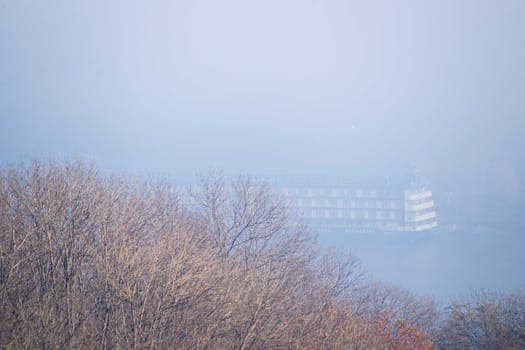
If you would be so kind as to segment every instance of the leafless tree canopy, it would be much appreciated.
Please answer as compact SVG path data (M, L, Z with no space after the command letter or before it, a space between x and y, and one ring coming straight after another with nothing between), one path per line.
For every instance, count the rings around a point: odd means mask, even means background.
M485 349L525 349L525 290L521 290L515 293L506 295L487 291L475 291L470 295L455 302L447 308L447 316L443 323L438 342L441 348L448 349L466 349L470 350Z
M198 184L186 192L161 181L132 183L122 178L103 175L93 166L81 162L43 163L36 161L30 165L4 168L0 173L0 347L10 349L108 349L436 349L432 339L439 339L443 345L450 345L440 338L437 308L431 301L422 300L405 291L379 284L363 284L361 270L355 258L320 249L315 243L315 239L302 224L289 220L284 206L272 193L268 185L241 176L230 184L216 172L203 176ZM523 298L498 299L494 311L483 302L473 309L454 304L443 327L462 343L478 349L510 334L522 334L513 344L523 344ZM466 312L475 315L476 328L468 331L464 321ZM484 344L479 339L480 332L487 336ZM494 323L485 327L485 321Z

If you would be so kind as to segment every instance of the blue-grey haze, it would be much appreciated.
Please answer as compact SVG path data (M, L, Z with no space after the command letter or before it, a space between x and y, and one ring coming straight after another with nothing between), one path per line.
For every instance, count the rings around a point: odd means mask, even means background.
M196 171L221 167L228 175L242 171L255 175L388 175L403 172L414 164L422 168L436 195L436 203L450 223L465 219L471 225L497 207L513 218L512 227L499 229L513 232L512 243L524 228L525 184L525 1L518 0L365 1L339 0L171 0L133 1L93 0L0 0L0 164L38 157L60 159L76 156L97 162L104 169L140 173L163 173L187 182ZM494 244L493 261L507 261L508 244ZM506 280L525 282L525 273L517 265ZM468 257L469 242L455 248ZM378 255L372 266L388 264ZM516 246L525 246L523 237Z

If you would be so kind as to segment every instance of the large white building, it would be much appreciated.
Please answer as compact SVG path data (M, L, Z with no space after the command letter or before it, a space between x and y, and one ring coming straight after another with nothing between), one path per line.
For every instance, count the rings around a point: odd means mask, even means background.
M279 191L284 197L292 215L303 219L315 229L322 231L345 231L350 232L363 231L419 231L431 229L437 226L436 213L431 191L423 186L412 181L403 181L398 179L370 177L349 177L345 178L321 178L299 181L285 181L278 185Z

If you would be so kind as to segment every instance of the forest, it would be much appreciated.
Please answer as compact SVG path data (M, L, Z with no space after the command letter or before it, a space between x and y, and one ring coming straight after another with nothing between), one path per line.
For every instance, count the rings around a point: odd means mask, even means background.
M121 175L108 174L82 161L49 162L36 160L31 163L4 166L0 171L0 349L372 349L525 349L525 290L508 293L478 290L445 305L389 284L370 280L356 256L320 246L307 226L289 218L283 202L273 195L270 184L241 175L232 181L216 171L201 175L195 186L181 187L162 179L134 179Z

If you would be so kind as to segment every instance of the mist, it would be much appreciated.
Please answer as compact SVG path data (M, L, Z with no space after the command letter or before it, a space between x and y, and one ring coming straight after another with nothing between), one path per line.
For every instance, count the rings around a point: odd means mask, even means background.
M525 284L524 260L517 247L525 246L523 211L525 207L525 146L522 135L525 128L525 2L519 1L368 1L207 1L58 1L0 0L0 165L34 158L65 159L76 157L94 162L105 170L138 174L164 174L180 182L191 182L196 172L214 168L232 176L241 172L255 176L388 176L406 173L412 166L420 167L435 196L439 225L458 227L453 233L408 238L388 237L323 236L319 239L354 250L372 276L427 294L449 297L477 287L509 290Z

